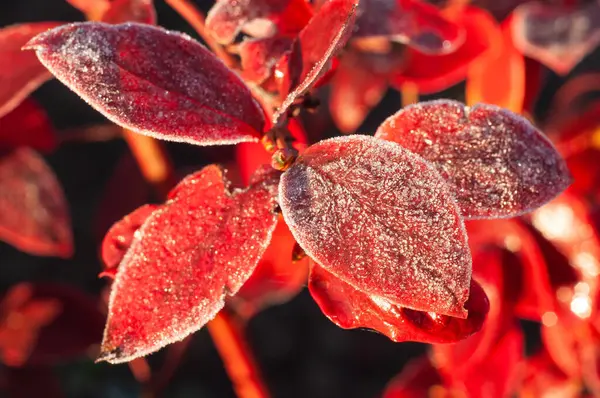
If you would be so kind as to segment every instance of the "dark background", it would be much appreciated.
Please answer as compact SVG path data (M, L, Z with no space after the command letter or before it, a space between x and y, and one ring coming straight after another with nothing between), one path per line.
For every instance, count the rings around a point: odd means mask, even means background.
M374 397L379 395L388 381L399 372L409 359L425 352L426 345L414 343L395 344L383 336L366 331L340 329L325 317L305 289L301 294L287 304L267 309L251 320L247 331L249 340L273 397ZM47 159L63 185L71 209L76 251L73 259L67 260L29 256L0 242L0 290L4 291L16 283L26 281L53 281L75 286L98 296L107 282L96 277L100 269L96 212L103 195L104 188L118 162L129 150L121 139L104 142L86 143L65 143ZM165 393L165 397L233 397L234 393L207 331L203 329L195 334L191 344ZM139 395L139 386L126 365L94 364L89 358L58 364L54 369L67 397L134 397ZM103 117L87 105L63 85L54 80L47 83L32 95L46 108L58 132L104 121ZM0 0L0 26L22 22L45 21L81 21L84 16L64 0ZM199 148L178 144L169 144L170 152L178 167L193 170L205 164L233 159L232 148ZM597 50L568 77L562 79L548 71L536 109L537 120L544 120L554 92L567 79L586 71L600 69L600 56ZM391 90L382 103L368 118L359 131L371 132L388 116L400 108L400 96ZM161 1L157 0L158 21L161 26L195 35L179 16ZM535 347L537 340L535 324L527 325L530 350ZM462 98L463 85L436 96ZM154 367L162 362L164 350L147 358ZM333 135L337 132L330 124L326 124L325 135ZM211 6L212 2L197 0L205 11Z

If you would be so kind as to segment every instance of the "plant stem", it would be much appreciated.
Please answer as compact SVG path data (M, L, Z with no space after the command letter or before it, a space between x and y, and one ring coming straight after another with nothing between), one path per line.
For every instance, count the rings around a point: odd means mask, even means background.
M218 351L224 362L225 369L233 383L234 389L238 397L243 398L266 398L269 396L258 373L256 364L248 348L244 342L239 326L232 318L222 310L207 326Z
M187 21L204 41L223 62L230 68L234 68L237 63L233 57L218 43L215 41L206 29L205 22L205 16L193 3L188 0L166 0L166 3L170 6Z
M123 136L139 166L141 172L147 182L151 184L156 194L162 199L166 197L169 191L176 183L176 178L170 161L162 144L150 137L133 132L127 129L123 129Z
M230 379L239 398L269 398L252 355L238 326L223 310L207 325L210 334L216 347L219 352ZM124 129L123 134L145 178L153 187L157 195L164 199L176 181L173 167L161 142L149 137Z
M409 105L417 103L419 100L419 93L417 85L411 82L407 82L402 85L401 90L401 95L402 107L405 107Z

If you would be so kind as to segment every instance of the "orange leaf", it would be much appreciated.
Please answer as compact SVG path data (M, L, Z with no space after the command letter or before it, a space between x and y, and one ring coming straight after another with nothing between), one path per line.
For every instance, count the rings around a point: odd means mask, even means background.
M510 22L506 20L501 28L495 24L490 26L489 34L491 46L486 53L470 65L467 73L466 101L469 106L479 102L497 105L520 114L523 110L525 94L525 62L523 57L514 46L509 30Z

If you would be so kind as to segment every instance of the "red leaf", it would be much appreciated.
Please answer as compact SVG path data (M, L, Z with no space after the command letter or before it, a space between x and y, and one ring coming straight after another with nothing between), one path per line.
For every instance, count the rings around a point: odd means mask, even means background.
M60 22L42 22L40 23L33 23L19 24L6 27L0 29L0 118L15 108L32 92L52 77L44 67L33 54L21 51L21 47L27 43L34 36L60 25Z
M525 374L521 391L522 396L540 397L553 395L563 398L583 398L580 392L581 386L577 381L566 376L555 364L543 348L542 351L533 356L528 358L525 369Z
M571 194L567 191L554 200L531 214L532 225L567 258L571 266L582 276L585 281L595 284L600 271L600 237L593 227L594 223L586 203L580 198ZM582 309L583 313L573 312L583 318L588 318L590 309Z
M331 82L331 95L329 105L331 115L336 125L342 132L349 133L354 131L358 128L372 108L378 104L383 97L388 87L388 81L391 74L402 62L401 54L397 52L391 52L387 54L372 54L355 51L348 51L341 59L340 65Z
M135 234L130 248L120 264L109 302L109 312L100 359L117 364L153 352L166 345L182 339L203 326L222 308L227 295L234 295L251 275L268 244L277 221L276 208L276 184L279 174L262 172L255 176L248 190L230 193L221 171L217 166L209 166L187 177L170 193L170 200L152 214Z
M391 83L400 90L405 83L416 84L419 92L423 94L428 94L438 92L458 83L466 78L469 64L487 50L492 44L489 40L494 37L488 33L495 28L496 22L486 11L473 7L466 7L453 21L465 29L465 43L455 51L444 55L427 55L408 47L406 56L409 61L405 68L399 70Z
M248 318L266 306L285 302L297 295L307 282L308 276L308 258L298 261L292 261L292 253L296 242L281 216L273 233L271 241L252 275L236 295L229 300L235 305L238 312Z
M505 22L501 31L497 25L495 30L490 29L490 34L495 35L494 39L489 39L493 46L469 66L466 89L466 102L470 105L482 102L500 106L516 113L520 113L523 111L525 96L525 59L515 47L510 36L509 25Z
M102 259L106 269L117 268L134 240L135 233L152 214L156 210L162 206L148 204L140 207L129 214L114 224L106 234L102 244Z
M510 252L517 257L511 264L503 264L507 279L512 282L504 288L510 286L512 299L517 294L517 301L515 311L517 316L539 322L547 312L556 311L555 304L555 292L551 285L548 274L547 265L534 237L523 222L517 219L507 219L505 220L485 220L471 221L466 223L470 247L474 257L477 252L485 251L495 248Z
M445 183L431 165L398 145L371 137L354 135L322 141L308 148L282 177L279 188L280 204L285 220L297 241L310 257L330 273L365 293L378 296L396 305L450 316L467 317L467 312L462 306L468 300L471 271L471 262L464 225L453 197Z
M47 166L42 157L32 150L25 148L20 148L0 158L0 239L24 251L34 255L70 257L73 251L69 217L65 198L58 181L51 169Z
M513 11L512 36L516 46L522 53L539 61L559 74L566 74L600 43L600 3L592 1L575 9L563 6L549 5L538 3L529 3L521 5Z
M57 142L54 129L49 118L42 107L30 98L23 100L20 105L4 116L0 118L0 150L6 150L24 146L28 146L34 149L44 152L50 152L56 148Z
M200 145L230 144L247 141L256 141L262 130L264 123L263 112L244 83L207 49L187 36L147 25L136 24L110 25L99 23L75 23L58 28L36 37L26 45L28 49L35 49L39 58L60 80L113 122L140 133L157 138Z
M27 365L51 364L65 360L71 357L83 355L98 341L102 328L103 316L99 310L99 305L96 300L81 292L66 286L47 284L31 284L23 283L13 287L6 293L0 306L0 355L4 364L17 367Z
M273 118L274 124L283 115L296 99L312 88L319 78L323 76L331 66L331 61L334 56L346 43L350 37L354 24L358 0L331 0L324 4L301 32L294 43L290 52L280 59L276 67L276 76L279 76L280 94L281 98L285 98Z
M574 195L590 198L597 203L600 198L600 162L597 161L600 159L600 150L593 148L589 148L567 158L567 164L573 176L573 185L569 187L569 191ZM600 112L600 105L597 110Z
M514 321L512 307L513 303L504 294L505 282L503 272L502 251L496 250L477 251L473 256L473 274L488 298L489 308L486 319L481 331L455 344L437 344L432 346L432 357L442 375L451 382L461 382L468 378L477 368L480 363L488 359L499 339L512 325Z
M406 44L426 54L444 54L453 52L465 41L464 32L461 27L445 18L435 6L420 1L410 0L361 0L359 7L359 17L357 21L357 31L353 38L380 36L388 37L392 40Z
M146 24L155 25L156 23L156 12L153 4L153 0L114 0L110 2L110 7L102 14L101 21L108 23L115 24L132 21Z
M267 29L272 37L276 33L283 35L289 34L294 35L300 31L308 22L312 14L310 6L305 0L218 0L208 13L206 20L206 27L216 41L222 44L229 44L233 42L238 34L252 22L260 21L261 23L271 27Z
M487 359L480 364L474 372L467 376L464 381L465 389L468 393L469 398L507 397L518 391L517 387L521 377L521 364L524 358L524 336L518 324L516 322L511 329L499 340L493 352L489 355Z
M369 293L362 289L358 289L331 274L317 264L312 264L308 286L311 294L325 315L337 325L343 329L366 328L375 330L385 335L395 342L410 341L417 341L429 343L452 343L466 338L480 330L486 317L489 307L488 299L479 285L475 281L471 282L471 295L464 305L469 315L464 319L438 314L434 311L428 312L412 310L401 306L380 296Z
M290 49L292 43L292 39L283 37L274 37L265 39L245 39L239 46L239 52L241 59L241 64L245 80L261 84L271 76L276 63L283 54Z
M452 398L450 392L446 391L442 384L443 382L436 369L425 355L424 356L419 358L414 359L403 368L401 373L392 379L387 385L383 394L383 398L418 398L429 397Z
M457 199L463 216L468 219L506 217L513 217L530 211L546 203L568 187L572 181L566 165L549 140L524 118L496 106L484 104L468 107L459 102L447 100L437 100L409 106L387 119L378 129L376 137L392 141L430 161L448 182Z

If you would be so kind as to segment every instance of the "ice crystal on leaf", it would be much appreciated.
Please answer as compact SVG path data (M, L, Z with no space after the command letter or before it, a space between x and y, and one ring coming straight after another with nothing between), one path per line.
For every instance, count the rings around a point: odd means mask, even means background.
M434 168L424 160L395 144L367 136L349 136L322 141L308 148L282 177L279 188L280 204L284 217L294 236L306 253L328 272L361 291L384 298L394 304L412 309L465 318L467 314L464 304L468 300L471 271L471 260L463 222L453 197L446 184Z
M439 100L409 106L387 119L378 129L376 137L392 141L431 162L449 183L455 195L463 216L468 219L479 218L513 217L535 209L552 199L566 188L572 181L565 163L549 140L526 119L496 106L484 104L467 107L457 101Z
M152 352L199 329L223 307L226 296L235 294L250 276L269 243L277 221L276 204L278 172L262 170L255 174L247 190L230 192L220 167L210 166L187 177L172 190L165 205L151 213L139 230L134 233L132 242L119 266L109 302L109 314L100 359L115 363L124 362ZM125 229L125 235L130 236L130 230Z
M26 45L28 49L35 49L40 60L56 77L109 119L136 132L163 139L201 145L229 144L257 140L264 126L264 113L243 82L207 49L186 35L136 23L109 25L102 23L76 23L57 28L36 37Z

